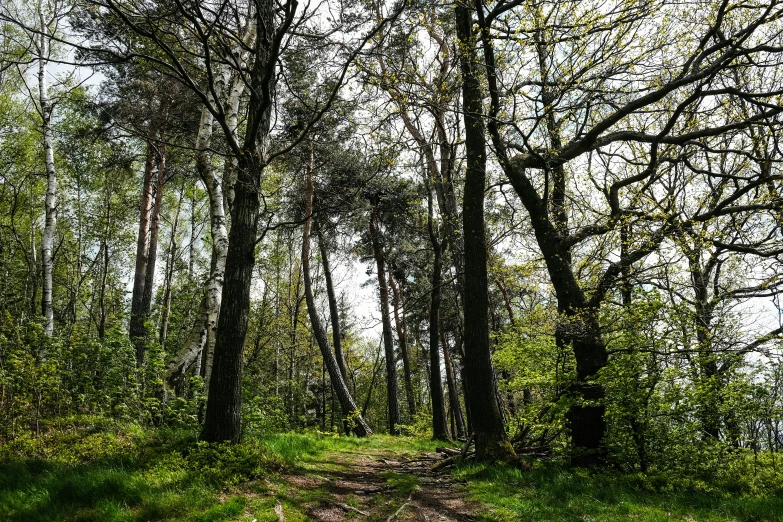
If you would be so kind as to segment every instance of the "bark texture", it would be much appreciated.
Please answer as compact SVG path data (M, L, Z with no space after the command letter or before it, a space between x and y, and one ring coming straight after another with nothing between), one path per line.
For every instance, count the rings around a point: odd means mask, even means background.
M205 417L201 438L209 442L227 441L238 442L241 438L242 375L244 346L247 330L253 267L255 263L255 249L260 213L260 185L269 138L275 81L274 69L277 58L277 51L274 46L278 34L275 22L273 3L267 0L255 1L256 11L255 27L258 32L254 47L254 60L250 74L248 110L243 143L237 155L237 179L234 189L234 198L226 259L225 277L218 321Z
M433 251L433 264L431 282L431 291L429 321L430 383L430 392L432 408L432 417L433 439L449 439L443 391L439 351L439 334L442 276L442 246L437 236L433 221L433 204L431 192L428 192L428 230Z
M339 309L334 288L331 269L329 261L328 252L321 227L317 226L316 228L320 253L326 286L331 325L335 356L342 378L347 383L347 371L342 344L342 332L339 317Z
M337 359L329 344L327 335L318 315L315 303L310 272L310 239L313 220L312 216L314 187L313 180L313 156L311 150L307 173L307 184L305 200L305 213L306 217L303 230L302 261L302 269L306 304L314 336L321 352L324 363L328 372L332 387L338 399L343 416L353 433L360 437L371 435L372 431L360 413L356 404L348 389L347 384L339 368Z
M517 458L508 442L496 395L489 340L487 248L485 233L484 206L486 183L486 153L485 130L482 104L483 94L479 83L481 75L476 57L476 39L472 29L473 23L470 9L458 3L455 9L457 32L460 50L459 57L462 76L462 87L465 133L466 163L465 184L463 200L464 271L471 276L465 278L464 321L464 352L466 400L470 414L471 427L475 437L477 459L484 461L509 461Z
M134 277L134 282L132 292L129 331L129 335L135 347L137 365L142 365L144 358L144 339L147 333L144 325L146 318L144 311L144 289L147 279L147 271L149 240L149 224L153 205L154 183L153 175L155 162L153 140L154 132L151 128L147 138L146 155L140 204L139 224L138 228Z
M41 303L42 313L44 320L44 334L50 338L53 334L54 323L53 300L53 245L57 221L57 189L58 183L54 160L54 138L52 126L52 106L48 94L48 72L49 38L42 8L39 4L38 14L40 21L39 49L38 66L39 101L43 140L45 167L47 179L45 202L45 222L41 242L41 252L43 273Z
M383 335L383 340L386 362L388 421L389 434L399 435L399 425L401 424L399 408L396 357L394 350L391 321L390 317L388 287L386 276L386 266L381 235L378 224L378 196L374 196L371 202L372 206L369 227L377 273L379 288Z
M252 151L245 151L239 162L239 173L236 188L231 230L229 236L225 275L216 335L216 341L209 384L208 400L201 438L209 442L230 441L236 443L241 440L241 391L244 345L247 329L252 273L255 262L255 243L259 219L259 184L261 171L260 160Z
M388 282L392 291L395 326L399 343L399 349L403 365L403 374L406 392L406 396L409 416L412 420L416 413L416 403L413 388L410 362L407 339L407 327L405 318L403 276L398 286L395 282L395 277L393 271L389 269Z

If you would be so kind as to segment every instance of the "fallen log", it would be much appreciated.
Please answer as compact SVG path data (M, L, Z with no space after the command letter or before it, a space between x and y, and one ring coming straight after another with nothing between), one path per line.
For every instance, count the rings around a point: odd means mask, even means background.
M468 451L468 450L473 442L474 441L475 433L471 433L465 445L462 450L461 454L463 459L464 459Z
M433 465L430 469L431 472L437 471L444 468L452 465L458 462L467 460L475 455L475 452L471 452L464 457L460 454L461 455L455 455L444 459Z

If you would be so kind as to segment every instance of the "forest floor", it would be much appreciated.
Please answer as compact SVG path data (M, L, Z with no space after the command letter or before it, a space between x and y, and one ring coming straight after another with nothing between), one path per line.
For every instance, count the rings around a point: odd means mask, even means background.
M282 482L271 488L281 502L279 509L285 518L286 508L293 508L295 514L304 513L311 521L328 522L350 519L374 521L402 521L460 522L473 520L481 505L472 500L465 484L456 482L449 473L431 472L430 468L442 459L439 454L415 449L405 449L394 443L392 448L358 448L324 453L320 458L309 461L298 473L281 474Z
M765 479L768 484L758 490L726 490L721 483L687 482L671 477L568 468L564 462L532 462L531 470L471 464L434 473L429 470L439 457L434 450L440 443L425 438L377 436L365 439L317 434L279 434L249 439L238 446L216 446L196 442L194 430L152 429L95 418L57 423L39 436L24 436L0 445L0 518L3 522L72 521L140 522L144 521L243 522L366 521L370 522L451 521L503 522L538 521L635 521L783 522L783 478L777 472Z

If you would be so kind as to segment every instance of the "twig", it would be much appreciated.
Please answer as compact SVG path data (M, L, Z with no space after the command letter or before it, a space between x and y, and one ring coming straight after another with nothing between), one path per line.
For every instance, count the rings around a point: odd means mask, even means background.
M437 453L443 453L449 455L458 455L462 452L460 450L456 448L446 447L437 447L436 450Z
M471 433L465 445L462 450L462 458L464 459L474 439L475 435L475 433Z
M456 463L458 459L463 461L475 455L475 452L471 452L464 457L457 455L452 456L447 458L440 461L430 468L430 471L433 472L441 469L447 467Z
M369 516L369 513L362 511L347 504L341 503L337 503L336 505L342 509L346 511L348 511L355 512L364 516Z
M397 517L402 510L409 504L413 494L412 490L408 498L404 504L402 504L398 510L387 518L386 522L390 522Z

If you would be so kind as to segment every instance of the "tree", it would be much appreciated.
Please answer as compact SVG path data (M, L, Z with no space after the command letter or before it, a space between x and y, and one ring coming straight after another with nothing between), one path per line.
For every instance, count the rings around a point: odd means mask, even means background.
M47 179L44 205L45 216L43 230L41 236L41 312L44 319L44 331L47 337L52 337L54 332L53 286L54 258L54 241L57 228L57 213L58 179L55 163L55 140L53 131L55 102L50 91L50 79L49 65L55 54L51 46L53 39L59 37L58 33L70 9L68 3L57 0L40 0L33 6L25 8L12 4L0 10L0 20L5 20L18 25L29 26L31 30L24 32L21 36L30 40L22 46L32 57L18 56L12 61L20 65L33 58L37 63L37 98L34 105L40 119L40 130L44 161L44 167Z
M523 5L515 2L486 7L476 4L490 104L486 120L498 162L527 212L557 297L562 320L557 332L561 342L573 348L578 372L572 390L575 401L569 416L573 444L588 454L582 461L600 460L600 443L605 432L603 390L592 378L609 360L596 314L599 307L625 270L654 252L675 231L720 215L739 214L778 205L751 196L764 182L759 172L716 194L714 205L685 217L675 197L685 181L679 175L691 152L727 157L733 154L723 137L751 127L776 128L781 108L773 99L779 87L772 78L762 86L735 82L731 70L758 70L756 63L777 63L778 49L767 44L766 30L775 26L775 6L762 6L745 11L726 2L695 13L668 2L639 5L614 4L608 12L588 3L554 2ZM572 254L603 238L616 238L623 227L631 227L635 236L621 258L603 261L588 283L581 280ZM582 173L596 188L595 196L574 198ZM741 101L759 109L750 117L717 108L737 105ZM629 35L639 32L651 35L641 46ZM532 61L513 60L514 53L533 56ZM604 169L603 177L592 169L598 158ZM519 27L519 38L508 38L513 27ZM520 73L530 63L530 74ZM500 40L509 43L499 51Z
M439 354L440 330L440 315L442 276L442 261L443 241L438 238L438 233L434 223L433 212L433 201L431 189L428 182L427 187L427 198L428 208L427 225L433 252L433 265L432 270L429 327L430 377L430 394L432 405L432 426L434 439L448 439L448 430L447 426L441 372L441 366ZM449 364L446 371L450 371Z
M226 256L226 267L215 342L214 357L202 438L208 441L239 441L241 434L240 418L242 359L250 302L250 289L261 210L261 179L265 168L273 159L301 142L312 123L307 123L295 138L281 148L271 149L272 109L276 98L277 66L287 36L293 28L306 23L310 13L297 14L298 2L292 0L279 6L266 0L260 0L251 5L225 0L213 7L194 4L119 4L111 0L90 2L100 14L114 19L156 52L142 53L144 59L174 77L195 93L221 129L235 164L230 228ZM235 137L230 118L231 109L219 95L220 81L216 70L222 65L235 72L249 89L249 97L245 106L245 123L241 139ZM347 67L362 47L388 20L381 20L380 25L369 32L337 67L338 80L320 101L315 119L320 118L328 109L345 76ZM99 50L108 58L139 50L125 46L125 42L110 41ZM240 56L232 52L237 46L251 54L251 64L244 66ZM248 45L239 38L252 25L257 36ZM169 39L169 31L178 26L183 38Z
M389 434L399 435L401 422L399 409L396 358L392 333L389 304L389 291L387 282L386 259L384 249L382 233L379 227L379 212L380 194L375 193L369 197L371 207L369 219L369 231L378 282L382 328L382 336L386 360L386 373L388 420Z
M325 364L328 370L332 388L337 394L344 418L348 419L345 424L359 437L371 435L372 431L365 421L348 389L345 379L334 353L329 345L326 333L320 321L315 303L310 272L310 239L313 220L313 197L315 192L313 179L315 167L313 150L311 144L309 154L309 160L307 165L305 203L305 217L302 252L302 267L306 302L311 324Z
M484 197L486 185L486 153L485 130L482 102L483 94L480 83L481 75L476 58L476 37L469 8L463 4L458 3L455 8L457 35L460 47L459 56L462 78L462 93L464 113L466 166L463 200L463 229L465 272L471 276L465 278L464 322L465 380L465 392L471 431L475 437L477 459L487 461L514 461L516 456L507 439L504 423L498 405L489 344L487 250L484 216Z

